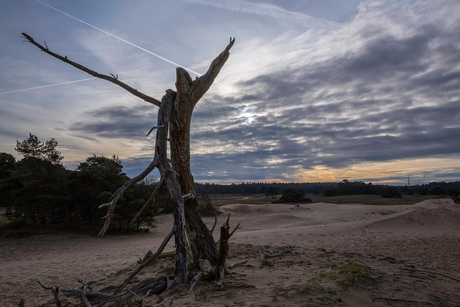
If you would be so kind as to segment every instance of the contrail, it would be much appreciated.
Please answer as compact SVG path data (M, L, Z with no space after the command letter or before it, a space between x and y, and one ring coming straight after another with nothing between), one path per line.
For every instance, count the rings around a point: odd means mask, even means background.
M132 46L150 54L162 60L174 65L178 67L181 67L194 74L198 76L199 76L203 75L189 68L183 66L170 60L163 57L146 49L132 43L126 40L108 32L99 28L80 19L62 11L58 9L39 0L35 0L38 2L50 8L71 18L80 22L101 32L119 40Z
M22 92L39 89L45 88L62 85L75 83L87 81L95 79L98 79L95 77L91 77L93 78L89 78L72 81L64 82L48 85L41 86L23 89L16 90L4 92L1 92L0 95L14 93Z

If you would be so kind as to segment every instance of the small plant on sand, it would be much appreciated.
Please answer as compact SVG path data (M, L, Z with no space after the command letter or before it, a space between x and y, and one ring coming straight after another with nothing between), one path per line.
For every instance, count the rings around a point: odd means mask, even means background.
M317 282L321 282L325 280L334 281L339 285L344 288L348 288L362 285L363 284L371 284L375 282L375 278L371 276L372 272L372 269L366 266L356 263L349 263L336 266L331 266L332 270L320 273L313 277L310 281Z
M369 267L356 263L351 263L347 264L341 265L337 267L340 277L337 283L343 287L346 288L352 287L361 283L368 283L373 281L375 279L370 276L371 270Z

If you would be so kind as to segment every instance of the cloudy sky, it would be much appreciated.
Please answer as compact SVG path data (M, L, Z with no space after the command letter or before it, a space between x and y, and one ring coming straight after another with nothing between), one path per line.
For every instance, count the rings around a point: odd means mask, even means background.
M192 171L197 181L222 183L252 181L337 181L345 179L379 183L406 183L409 175L412 183L460 180L460 0L449 1L269 0L98 0L22 0L3 1L0 13L0 152L14 153L15 141L26 139L30 131L43 141L55 137L65 158L65 165L72 169L90 155L119 155L129 176L134 176L148 165L152 158L154 137L144 135L155 125L157 108L135 97L113 84L97 79L49 56L21 38L21 32L27 33L38 42L45 42L51 50L103 74L118 74L120 80L159 100L167 88L175 89L175 64L197 73L204 73L213 59L227 46L230 37L237 37L230 57L213 86L196 107L192 122Z

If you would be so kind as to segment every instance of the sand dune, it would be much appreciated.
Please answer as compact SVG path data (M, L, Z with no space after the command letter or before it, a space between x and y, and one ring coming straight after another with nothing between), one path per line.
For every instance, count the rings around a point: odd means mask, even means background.
M410 210L406 210L377 222L372 223L369 227L371 228L389 231L397 231L395 232L410 231L424 232L431 233L448 232L452 230L459 231L460 223L460 212L457 207L452 207L430 201L426 201L415 205Z
M266 204L262 205L232 204L220 207L224 214L219 220L220 225L230 212L232 228L240 221L241 226L231 239L230 262L249 258L248 265L237 268L229 279L252 286L244 289L228 289L230 295L203 298L192 294L177 298L174 306L188 305L193 306L291 306L305 305L316 306L389 306L417 306L410 301L436 305L436 300L449 307L460 304L459 288L460 268L460 207L448 199L433 199L409 206L340 205L327 203L304 204L297 206L289 204ZM0 256L0 300L2 306L13 306L22 297L26 298L27 306L34 306L51 298L49 293L37 286L36 279L48 285L70 288L77 286L75 280L79 277L89 280L97 280L128 266L134 266L137 260L149 250L155 250L172 226L172 216L164 215L157 218L156 227L149 234L100 238L70 235L38 236L20 239L1 239ZM335 269L350 263L364 265L371 270L374 283L356 285L346 289L339 284L341 273ZM265 244L271 252L288 245L297 245L294 251L272 261L273 267L262 267L257 251ZM417 270L418 280L411 277L408 270ZM212 226L213 219L205 218L206 223ZM437 272L428 276L423 271ZM337 276L329 279L317 276ZM166 249L173 250L171 243Z

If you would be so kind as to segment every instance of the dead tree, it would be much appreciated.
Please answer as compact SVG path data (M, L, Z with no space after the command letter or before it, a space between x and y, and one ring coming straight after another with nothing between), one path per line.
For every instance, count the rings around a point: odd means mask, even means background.
M157 129L155 152L154 158L150 165L139 175L129 180L114 193L108 202L100 207L107 207L107 214L105 218L105 224L98 235L104 235L109 226L116 203L125 190L135 183L143 179L155 168L159 169L161 176L160 184L166 184L174 205L175 237L176 251L175 274L175 282L184 284L187 280L187 259L185 233L187 233L194 264L198 267L200 259L205 259L215 266L218 259L216 244L210 231L202 220L197 210L198 203L194 180L190 168L190 132L192 112L197 103L209 89L229 56L229 51L235 42L235 38L230 38L230 42L221 54L214 59L208 70L204 75L193 80L187 71L180 67L176 69L176 91L169 89L160 101L142 93L119 80L117 76L110 74L111 76L100 74L50 50L47 44L41 45L28 35L21 33L25 39L46 53L91 75L111 82L123 88L132 94L146 101L159 107L157 126L153 128ZM169 137L170 161L168 157L168 131ZM156 194L154 190L149 203L153 201Z

